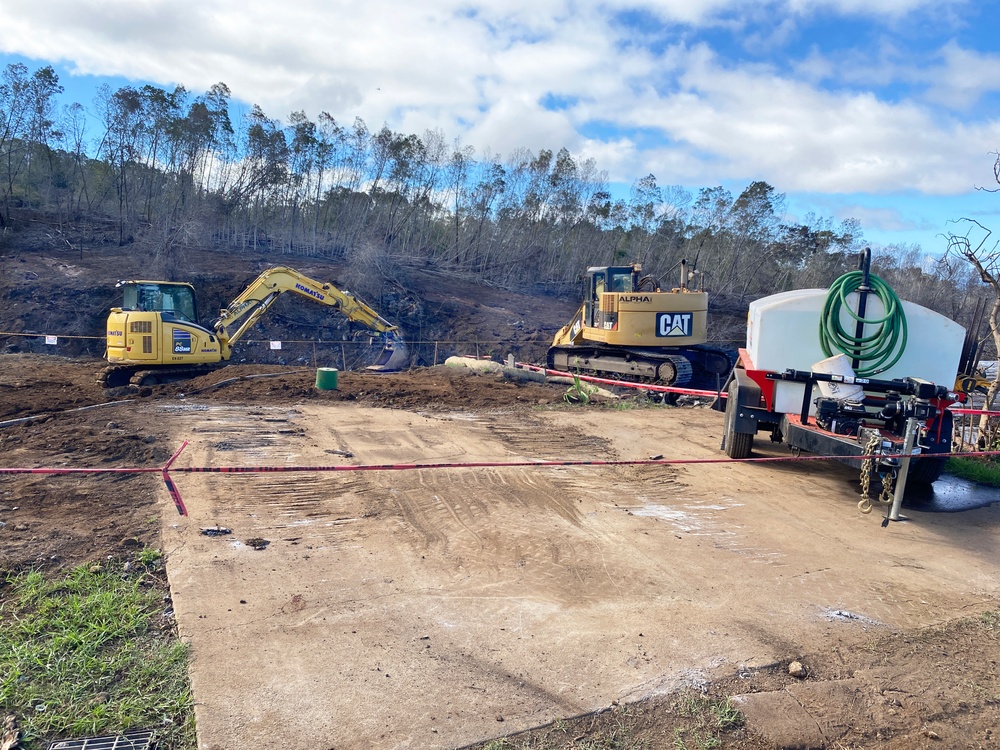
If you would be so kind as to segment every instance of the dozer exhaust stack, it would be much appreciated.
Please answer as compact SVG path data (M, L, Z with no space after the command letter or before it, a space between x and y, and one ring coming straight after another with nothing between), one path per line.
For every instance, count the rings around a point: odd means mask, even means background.
M394 333L388 333L386 343L376 362L365 369L370 371L383 372L393 372L405 369L409 362L408 348L402 339Z

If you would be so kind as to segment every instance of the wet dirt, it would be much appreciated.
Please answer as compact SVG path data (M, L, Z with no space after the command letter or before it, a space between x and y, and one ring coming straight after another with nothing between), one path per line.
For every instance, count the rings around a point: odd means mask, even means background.
M955 513L983 508L1000 503L1000 492L997 488L978 484L955 476L945 475L931 485L917 485L907 488L905 499L909 508L926 512L936 512Z
M742 697L747 717L771 739L746 736L734 747L776 747L781 712L803 743L832 748L991 748L1000 710L997 534L1000 518L995 506L955 514L910 511L911 521L881 529L877 517L859 515L846 466L784 465L584 469L449 471L314 480L295 475L230 477L175 474L192 516L178 517L157 475L84 476L0 475L0 570L68 566L146 545L166 548L182 631L195 645L194 682L208 747L234 747L224 737L281 736L285 747L315 747L319 737L339 747L450 747L507 734L618 702L642 716L649 747L675 747L668 696L682 686ZM157 387L142 395L104 393L93 384L101 360L23 354L0 357L0 420L22 420L0 429L4 467L162 466L187 438L178 466L395 462L416 460L644 458L654 454L717 457L721 416L706 409L570 407L561 404L565 386L520 383L437 366L394 375L344 374L338 391L316 391L314 370L240 364L188 383ZM232 527L232 538L202 536L201 527ZM795 658L807 667L804 679L789 677L786 665ZM780 455L781 447L764 445L757 455ZM789 695L801 714L783 710ZM302 650L315 630L317 649ZM273 698L252 703L261 689ZM256 636L271 646L254 651Z

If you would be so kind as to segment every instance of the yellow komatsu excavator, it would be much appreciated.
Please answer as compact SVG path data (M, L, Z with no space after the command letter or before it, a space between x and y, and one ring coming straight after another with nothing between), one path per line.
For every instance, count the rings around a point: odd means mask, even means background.
M190 283L140 280L118 282L123 292L122 307L111 308L106 327L108 367L101 371L98 382L105 387L142 386L193 377L227 364L232 356L232 347L284 292L292 292L318 303L331 306L350 320L366 326L384 341L384 348L375 364L367 369L385 372L401 370L408 362L408 352L397 327L381 317L378 313L351 293L309 278L288 267L275 267L264 271L221 312L210 328L198 324L195 291Z
M573 319L556 334L547 355L548 367L557 370L664 385L717 388L735 364L736 352L707 345L708 294L699 286L692 289L686 261L682 261L680 286L663 291L656 280L643 274L640 264L588 268L585 278L584 301Z

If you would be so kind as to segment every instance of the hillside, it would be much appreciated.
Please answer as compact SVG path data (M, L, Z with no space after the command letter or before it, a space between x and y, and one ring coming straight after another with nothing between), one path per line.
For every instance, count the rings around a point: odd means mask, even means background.
M0 250L0 440L10 474L0 486L0 575L126 560L140 549L162 549L171 588L163 590L165 636L192 643L190 674L200 747L248 746L265 735L284 747L584 748L791 747L912 750L992 747L1000 696L995 506L956 514L909 509L910 521L882 529L878 515L857 512L858 474L836 463L720 463L721 414L706 408L654 406L639 398L607 408L564 404L565 385L519 382L433 365L452 353L507 355L535 361L577 305L572 295L519 294L473 284L440 269L380 259L377 279L347 265L290 255L230 255L192 246L161 253L140 243L119 248L111 227L60 228L38 217L3 235ZM188 279L199 289L203 323L266 266L279 264L352 289L400 325L416 356L414 370L390 375L346 372L337 391L315 389L315 365L363 362L367 336L306 299L285 299L262 321L225 371L124 396L97 387L105 318L119 278ZM30 730L38 703L17 686L2 708ZM787 448L760 440L754 456L787 456ZM173 458L174 503L158 472ZM64 467L98 468L99 475L64 473ZM96 687L83 685L84 708ZM25 748L42 747L39 731Z
M562 296L511 292L465 280L447 269L399 260L381 263L382 274L319 258L266 253L236 254L199 247L174 248L167 252L139 243L119 248L114 226L91 223L61 227L40 214L7 231L0 241L0 340L3 351L103 356L106 311L121 301L114 284L121 279L157 279L193 282L197 290L200 322L207 323L263 269L280 264L359 295L386 318L401 327L417 366L433 365L454 354L513 356L527 361L541 361L555 331L569 320L576 308L575 288L562 289ZM369 332L326 308L287 294L263 317L233 356L236 363L298 363L354 369L378 352L369 345ZM46 345L44 335L60 337L57 345ZM270 341L282 341L281 351L271 350Z

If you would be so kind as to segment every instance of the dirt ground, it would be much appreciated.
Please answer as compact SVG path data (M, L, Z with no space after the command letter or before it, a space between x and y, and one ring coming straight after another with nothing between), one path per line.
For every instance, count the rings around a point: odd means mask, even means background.
M151 402L179 403L186 397L249 405L292 405L306 400L321 403L352 403L402 409L514 409L520 404L536 405L560 402L562 391L544 385L515 383L474 376L442 366L428 370L388 375L354 373L333 392L315 389L315 370L263 365L234 365L185 383L162 386L136 394L124 389L111 393L97 386L97 373L105 364L100 360L27 354L0 356L0 423L7 423L0 433L5 466L82 465L98 468L116 466L161 466L179 446L168 442L172 433L162 421L150 422L135 414L136 407ZM5 477L0 502L5 539L0 549L0 566L8 570L27 565L74 565L140 542L147 543L158 538L159 526L153 522L160 492L157 482L145 482L143 477L98 476L80 480L66 476L24 475L15 480ZM274 372L283 373L280 378L262 377ZM388 376L393 388L384 387Z
M1000 514L995 507L953 514L910 512L911 521L881 529L878 517L857 514L857 483L846 467L798 464L461 469L323 474L173 475L191 515L179 517L158 475L0 475L0 571L70 566L148 544L165 549L180 632L193 646L192 676L202 748L242 747L266 735L285 747L457 747L532 730L552 747L580 746L600 727L628 723L645 747L699 747L677 734L678 690L736 698L750 728L727 737L725 747L992 748L1000 711L997 534ZM315 370L243 365L140 395L103 393L95 384L101 361L23 354L0 356L0 443L5 467L158 467L188 439L176 467L547 460L642 460L654 455L717 459L721 415L703 408L581 408L562 405L563 386L513 382L436 366L388 376L345 372L338 391L316 391ZM216 525L233 529L225 538L201 533ZM782 455L781 448L762 444L757 455ZM802 662L803 676L788 675L791 661Z

